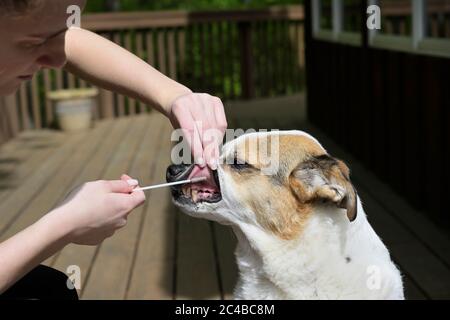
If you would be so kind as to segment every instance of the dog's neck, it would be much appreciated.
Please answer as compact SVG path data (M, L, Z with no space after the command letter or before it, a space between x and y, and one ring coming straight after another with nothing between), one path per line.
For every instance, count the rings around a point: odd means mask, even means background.
M236 255L238 266L240 270L240 279L234 296L238 299L325 299L352 298L351 294L352 290L356 290L360 296L362 288L356 286L366 286L367 275L366 270L368 265L372 263L370 255L376 251L382 254L387 251L368 223L360 205L359 217L353 222L349 222L344 213L334 215L325 209L316 213L310 220L304 230L297 238L290 240L283 240L254 226L242 224L233 228L238 240ZM389 255L383 263L390 263Z

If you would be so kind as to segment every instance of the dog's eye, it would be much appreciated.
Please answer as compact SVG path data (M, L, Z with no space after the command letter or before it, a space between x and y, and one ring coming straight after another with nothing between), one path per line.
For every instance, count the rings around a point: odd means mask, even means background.
M230 167L238 171L247 169L252 168L252 166L246 162L235 158L233 161L233 163L230 163Z

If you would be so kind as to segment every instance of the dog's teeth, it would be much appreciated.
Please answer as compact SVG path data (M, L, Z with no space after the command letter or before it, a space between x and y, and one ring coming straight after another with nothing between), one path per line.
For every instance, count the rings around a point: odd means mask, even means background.
M191 196L194 203L197 202L198 198L198 191L196 190L192 190L191 192Z

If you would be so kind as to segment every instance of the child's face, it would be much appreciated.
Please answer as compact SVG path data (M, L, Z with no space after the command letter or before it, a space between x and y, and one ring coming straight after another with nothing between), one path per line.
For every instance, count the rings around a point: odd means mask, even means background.
M65 33L67 29L67 19L70 15L66 13L68 6L73 5L77 5L83 8L86 0L41 0L38 7L31 10L23 14L1 15L0 20L0 96L14 93L19 87L21 82L28 80L41 68L58 68L63 66L66 61L65 50Z

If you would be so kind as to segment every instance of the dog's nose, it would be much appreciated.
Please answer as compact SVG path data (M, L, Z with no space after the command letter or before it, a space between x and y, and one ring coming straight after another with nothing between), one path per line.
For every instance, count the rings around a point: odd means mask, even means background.
M172 182L180 180L187 179L191 170L192 170L193 166L194 165L179 164L181 165L170 165L167 169L166 174L166 178L167 182Z

